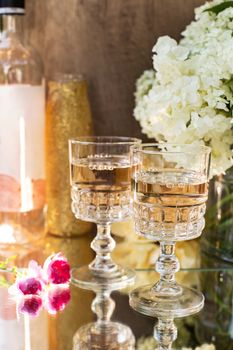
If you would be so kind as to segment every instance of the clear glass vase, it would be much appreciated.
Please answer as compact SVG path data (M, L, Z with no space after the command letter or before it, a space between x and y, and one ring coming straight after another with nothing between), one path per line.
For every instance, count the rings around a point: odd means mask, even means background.
M233 262L233 167L227 171L226 174L215 178L211 181L210 186L209 197L206 215L206 223L205 232L202 238L202 249L206 252L227 261Z

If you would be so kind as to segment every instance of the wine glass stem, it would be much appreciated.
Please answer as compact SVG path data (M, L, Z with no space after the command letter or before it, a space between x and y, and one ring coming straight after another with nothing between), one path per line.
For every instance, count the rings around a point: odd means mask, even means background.
M173 296L182 293L182 288L176 283L175 278L175 272L179 271L180 265L178 260L175 254L175 242L160 242L160 255L156 263L156 271L160 274L160 278L159 282L157 282L153 288L155 292L157 292L160 296L163 295L167 296L171 295Z
M156 350L171 350L173 342L176 340L177 336L177 328L175 325L173 318L167 319L159 318L157 323L154 328L154 337L158 343L159 344Z
M97 316L97 322L98 326L103 327L101 328L107 327L113 312L115 308L115 302L111 299L110 295L111 291L107 290L101 290L96 293L96 296L92 303L92 310Z
M117 270L117 266L113 261L111 257L111 252L114 250L115 246L115 242L111 235L111 224L97 224L97 234L91 244L91 248L96 252L96 256L94 260L89 266L90 269L99 274L107 274L113 272Z

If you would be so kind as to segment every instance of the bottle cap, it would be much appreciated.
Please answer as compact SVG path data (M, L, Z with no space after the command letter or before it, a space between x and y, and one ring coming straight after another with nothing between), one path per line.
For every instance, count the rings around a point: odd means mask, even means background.
M25 12L25 0L0 0L0 15L8 15L6 14L13 15L19 14L23 15Z

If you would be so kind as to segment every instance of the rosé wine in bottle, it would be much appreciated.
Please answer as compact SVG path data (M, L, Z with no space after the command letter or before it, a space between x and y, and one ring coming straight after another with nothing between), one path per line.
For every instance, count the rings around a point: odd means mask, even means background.
M1 25L0 32L0 246L28 245L43 236L44 228L45 183L44 160L44 130L45 108L45 86L41 61L34 49L25 45L23 36L24 0L0 0L0 21Z

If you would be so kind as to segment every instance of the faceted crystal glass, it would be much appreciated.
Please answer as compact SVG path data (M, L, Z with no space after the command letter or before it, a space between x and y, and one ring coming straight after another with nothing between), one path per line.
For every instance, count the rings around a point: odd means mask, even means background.
M110 225L114 222L127 220L132 215L131 177L131 173L134 166L133 159L130 155L130 151L131 147L140 144L140 140L134 138L122 137L84 137L69 141L71 180L72 211L78 219L86 221L97 223L97 234L90 247L96 252L95 260L88 266L77 269L73 271L73 281L77 283L81 287L95 289L96 285L105 285L108 280L112 282L112 287L117 287L121 288L126 282L133 281L134 277L133 271L119 266L111 259L111 252L115 246L115 242L111 236Z
M130 304L136 310L147 315L157 317L180 317L196 313L203 307L204 299L202 294L195 290L176 284L175 274L179 269L179 262L175 255L175 245L177 241L189 240L200 236L204 227L204 217L208 192L208 179L210 160L210 149L204 146L163 144L148 144L140 145L132 150L132 159L138 164L132 176L132 188L134 199L134 214L135 226L137 233L151 240L160 242L160 255L156 265L156 270L160 275L160 279L155 285L142 287L133 291L130 296Z

